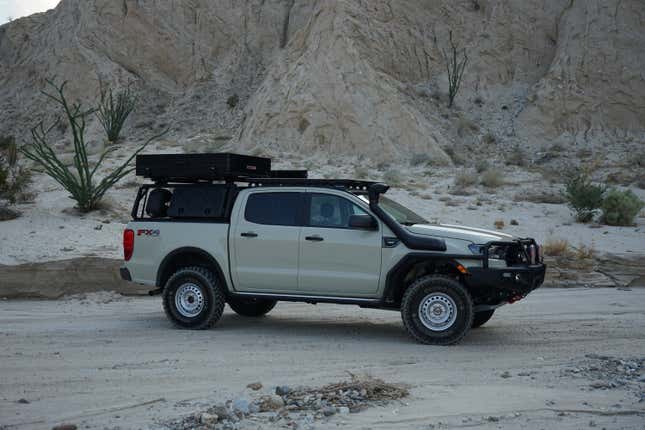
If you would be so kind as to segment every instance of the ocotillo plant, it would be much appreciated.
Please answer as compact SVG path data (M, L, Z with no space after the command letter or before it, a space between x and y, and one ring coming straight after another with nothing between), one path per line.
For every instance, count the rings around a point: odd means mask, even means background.
M134 109L136 105L136 97L132 95L129 85L127 88L118 92L115 96L111 88L101 88L101 92L99 105L96 114L105 131L110 142L116 142L118 139L123 126L127 118Z
M21 148L21 152L28 158L40 165L46 173L67 190L78 205L78 209L83 212L88 212L96 208L102 197L116 183L135 169L128 167L133 159L151 142L166 133L167 129L149 139L141 146L124 162L105 176L99 181L95 181L95 174L107 156L118 148L113 146L106 148L100 155L96 163L90 163L87 152L87 146L85 139L86 117L95 110L83 110L80 103L69 104L64 94L65 82L58 86L51 80L46 81L55 90L54 94L42 91L44 95L55 101L63 110L72 134L74 147L73 170L60 160L47 140L47 135L50 130L57 125L57 122L46 128L42 120L31 130L32 142Z
M459 89L468 59L465 48L460 51L453 41L452 31L449 32L450 51L448 53L444 48L442 50L447 69L449 84L449 102L448 107L450 108Z

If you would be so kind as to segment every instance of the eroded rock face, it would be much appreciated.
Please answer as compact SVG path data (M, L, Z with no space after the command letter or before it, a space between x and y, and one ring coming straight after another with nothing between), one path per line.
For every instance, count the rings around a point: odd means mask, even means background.
M25 136L36 117L53 109L39 94L46 76L69 80L70 95L89 101L95 100L101 82L122 86L133 83L142 99L129 124L125 134L134 138L171 124L174 137L182 140L198 134L233 148L363 155L380 160L405 159L422 152L436 163L451 163L444 150L476 151L484 156L516 144L531 148L545 148L555 141L603 151L642 146L645 141L645 49L645 11L641 0L545 0L540 2L489 0L454 1L450 0L263 0L175 0L164 2L149 0L63 0L55 10L15 21L0 27L0 133ZM457 44L467 49L469 60L455 108L446 109L447 76L443 54L451 30ZM96 138L102 133L94 119L88 131ZM233 107L226 103L234 94L240 101Z

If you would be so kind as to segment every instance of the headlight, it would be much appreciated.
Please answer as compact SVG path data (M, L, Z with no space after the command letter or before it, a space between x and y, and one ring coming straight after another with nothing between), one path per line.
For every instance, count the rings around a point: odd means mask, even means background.
M470 251L474 254L479 255L483 254L483 245L473 244L469 244L468 247Z

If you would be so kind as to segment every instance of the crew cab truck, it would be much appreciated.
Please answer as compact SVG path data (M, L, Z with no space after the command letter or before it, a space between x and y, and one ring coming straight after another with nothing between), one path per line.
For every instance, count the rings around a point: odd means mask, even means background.
M545 271L540 248L533 239L515 237L499 232L453 225L432 225L421 216L385 196L389 186L376 182L339 179L308 179L305 171L271 171L269 159L231 154L185 154L181 155L141 155L137 157L136 172L152 181L140 188L123 238L125 263L121 269L122 279L151 286L151 294L161 294L166 316L179 328L208 329L220 319L226 303L238 314L249 317L259 317L267 313L280 301L345 304L400 311L405 328L411 337L422 343L444 345L457 343L473 328L481 326L492 317L497 307L520 300L543 283Z

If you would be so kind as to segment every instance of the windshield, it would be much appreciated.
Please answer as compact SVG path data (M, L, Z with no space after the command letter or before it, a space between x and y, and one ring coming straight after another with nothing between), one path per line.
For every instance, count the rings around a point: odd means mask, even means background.
M379 206L399 223L408 226L416 224L426 224L429 222L422 217L406 207L388 198L381 195L379 198ZM364 197L363 197L366 201L368 200Z

